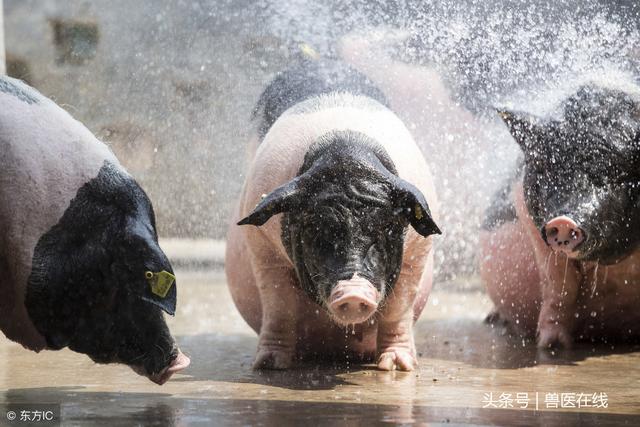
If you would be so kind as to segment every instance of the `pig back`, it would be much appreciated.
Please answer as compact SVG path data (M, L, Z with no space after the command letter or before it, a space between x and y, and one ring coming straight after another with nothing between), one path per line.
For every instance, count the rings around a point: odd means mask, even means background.
M407 128L393 112L378 102L365 96L356 96L342 92L336 92L319 96L300 103L289 109L278 118L258 146L249 171L240 207L239 219L249 214L260 200L262 195L267 194L296 176L310 147L323 135L332 131L350 130L363 133L381 145L394 163L400 177L416 186L425 195L434 216L437 220L437 202L432 178L426 161ZM261 227L272 243L278 247L278 252L284 256L285 252L279 237L281 233L280 216ZM409 228L406 244L410 244L420 237L413 229Z
M6 77L0 77L0 290L0 327L7 336L34 350L44 348L44 340L37 332L29 319L24 303L26 287L31 268L34 249L40 237L57 223L81 186L97 175L106 160L118 166L117 160L107 146L95 138L89 130L54 103L20 81Z

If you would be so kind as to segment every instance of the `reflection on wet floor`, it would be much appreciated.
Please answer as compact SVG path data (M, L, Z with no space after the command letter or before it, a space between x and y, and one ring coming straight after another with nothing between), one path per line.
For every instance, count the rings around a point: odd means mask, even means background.
M418 423L441 424L470 423L484 425L640 425L640 347L579 345L577 349L552 355L537 351L531 343L507 336L502 328L483 324L482 320L491 307L488 299L478 292L451 292L436 288L415 331L421 367L417 372L409 373L374 371L371 366L304 362L293 370L282 372L255 372L250 369L257 338L235 311L221 274L182 272L180 279L179 312L170 325L184 352L191 356L192 364L183 375L177 375L165 386L159 387L132 373L128 368L116 365L98 366L85 357L66 350L39 354L28 352L2 338L0 353L4 362L0 369L0 403L60 403L63 425L181 425L241 424L287 425L307 422L322 425L369 425L383 423ZM553 393L607 393L608 407L546 409L545 400ZM523 393L527 393L527 408L523 410ZM500 394L510 395L512 400L499 400Z

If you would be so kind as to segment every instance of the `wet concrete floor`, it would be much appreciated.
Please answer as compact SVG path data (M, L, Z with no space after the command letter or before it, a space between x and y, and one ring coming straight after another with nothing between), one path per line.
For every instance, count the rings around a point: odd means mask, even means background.
M174 426L199 425L365 425L390 424L453 425L463 423L482 425L640 425L640 346L596 346L584 344L571 351L552 354L537 351L532 344L508 337L502 328L483 324L482 320L492 306L488 298L478 291L451 291L455 286L442 285L436 288L416 328L420 367L413 373L375 371L372 366L306 363L286 372L254 372L251 366L257 338L235 310L221 272L199 272L179 271L179 304L177 316L170 320L170 326L182 349L193 360L190 367L163 386L157 386L121 365L94 365L87 357L67 350L34 354L2 337L0 344L0 426L5 422L6 405L59 404L62 425L101 425L118 426L141 425Z

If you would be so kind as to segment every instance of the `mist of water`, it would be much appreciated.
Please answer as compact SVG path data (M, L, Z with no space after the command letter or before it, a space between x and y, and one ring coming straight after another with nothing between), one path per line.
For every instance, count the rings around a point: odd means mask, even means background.
M495 108L505 106L543 115L551 115L563 99L585 81L594 80L612 85L623 85L634 80L638 66L638 6L630 2L536 1L526 3L510 1L346 2L311 5L304 1L272 2L271 28L283 38L308 43L331 55L347 60L372 77L390 97L394 108L412 131L435 175L444 234L440 241L436 265L442 278L469 277L474 275L478 231L484 211L494 192L512 174L519 151L495 114Z
M549 115L564 94L586 79L633 80L638 68L638 6L632 1L603 2L574 0L521 2L508 0L442 1L346 1L308 2L303 0L134 2L102 0L88 3L78 0L68 2L5 0L8 56L28 61L32 83L64 106L102 138L106 139L151 195L156 207L161 235L223 238L228 216L241 187L245 163L245 148L253 128L249 122L250 112L264 84L299 54L299 43L311 45L321 56L342 58L371 76L391 100L392 106L409 127L432 169L439 199L440 223L445 233L439 240L436 265L440 278L472 277L475 273L478 231L484 210L494 192L512 172L519 150L494 112L496 106L509 106ZM79 65L56 63L49 19L90 21L98 25L100 37L95 57Z

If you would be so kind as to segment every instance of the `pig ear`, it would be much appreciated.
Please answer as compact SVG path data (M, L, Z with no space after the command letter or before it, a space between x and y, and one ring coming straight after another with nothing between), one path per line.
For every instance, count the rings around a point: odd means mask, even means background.
M498 109L498 113L507 126L512 136L521 147L525 153L530 152L539 145L538 143L542 138L545 132L542 120L537 117L527 113Z
M435 234L441 234L440 230L433 219L427 202L422 192L410 183L388 172L385 173L391 182L394 188L394 205L404 213L412 226L419 234L425 237Z
M297 208L301 204L302 196L300 187L301 177L297 177L291 181L277 188L269 194L263 197L254 210L249 215L238 222L237 225L251 225L260 226L267 222L272 216L283 212L287 212Z
M433 219L431 213L429 206L422 192L412 184L396 175L390 172L388 168L381 163L377 163L377 168L388 181L391 185L393 189L392 196L392 202L395 208L400 210L400 213L405 215L414 229L421 235L425 237L435 234L441 234L441 231Z
M395 184L396 192L396 196L395 205L402 208L406 214L411 225L419 234L425 237L435 234L441 234L440 230L433 219L427 202L423 194L414 186L410 183L397 177Z

